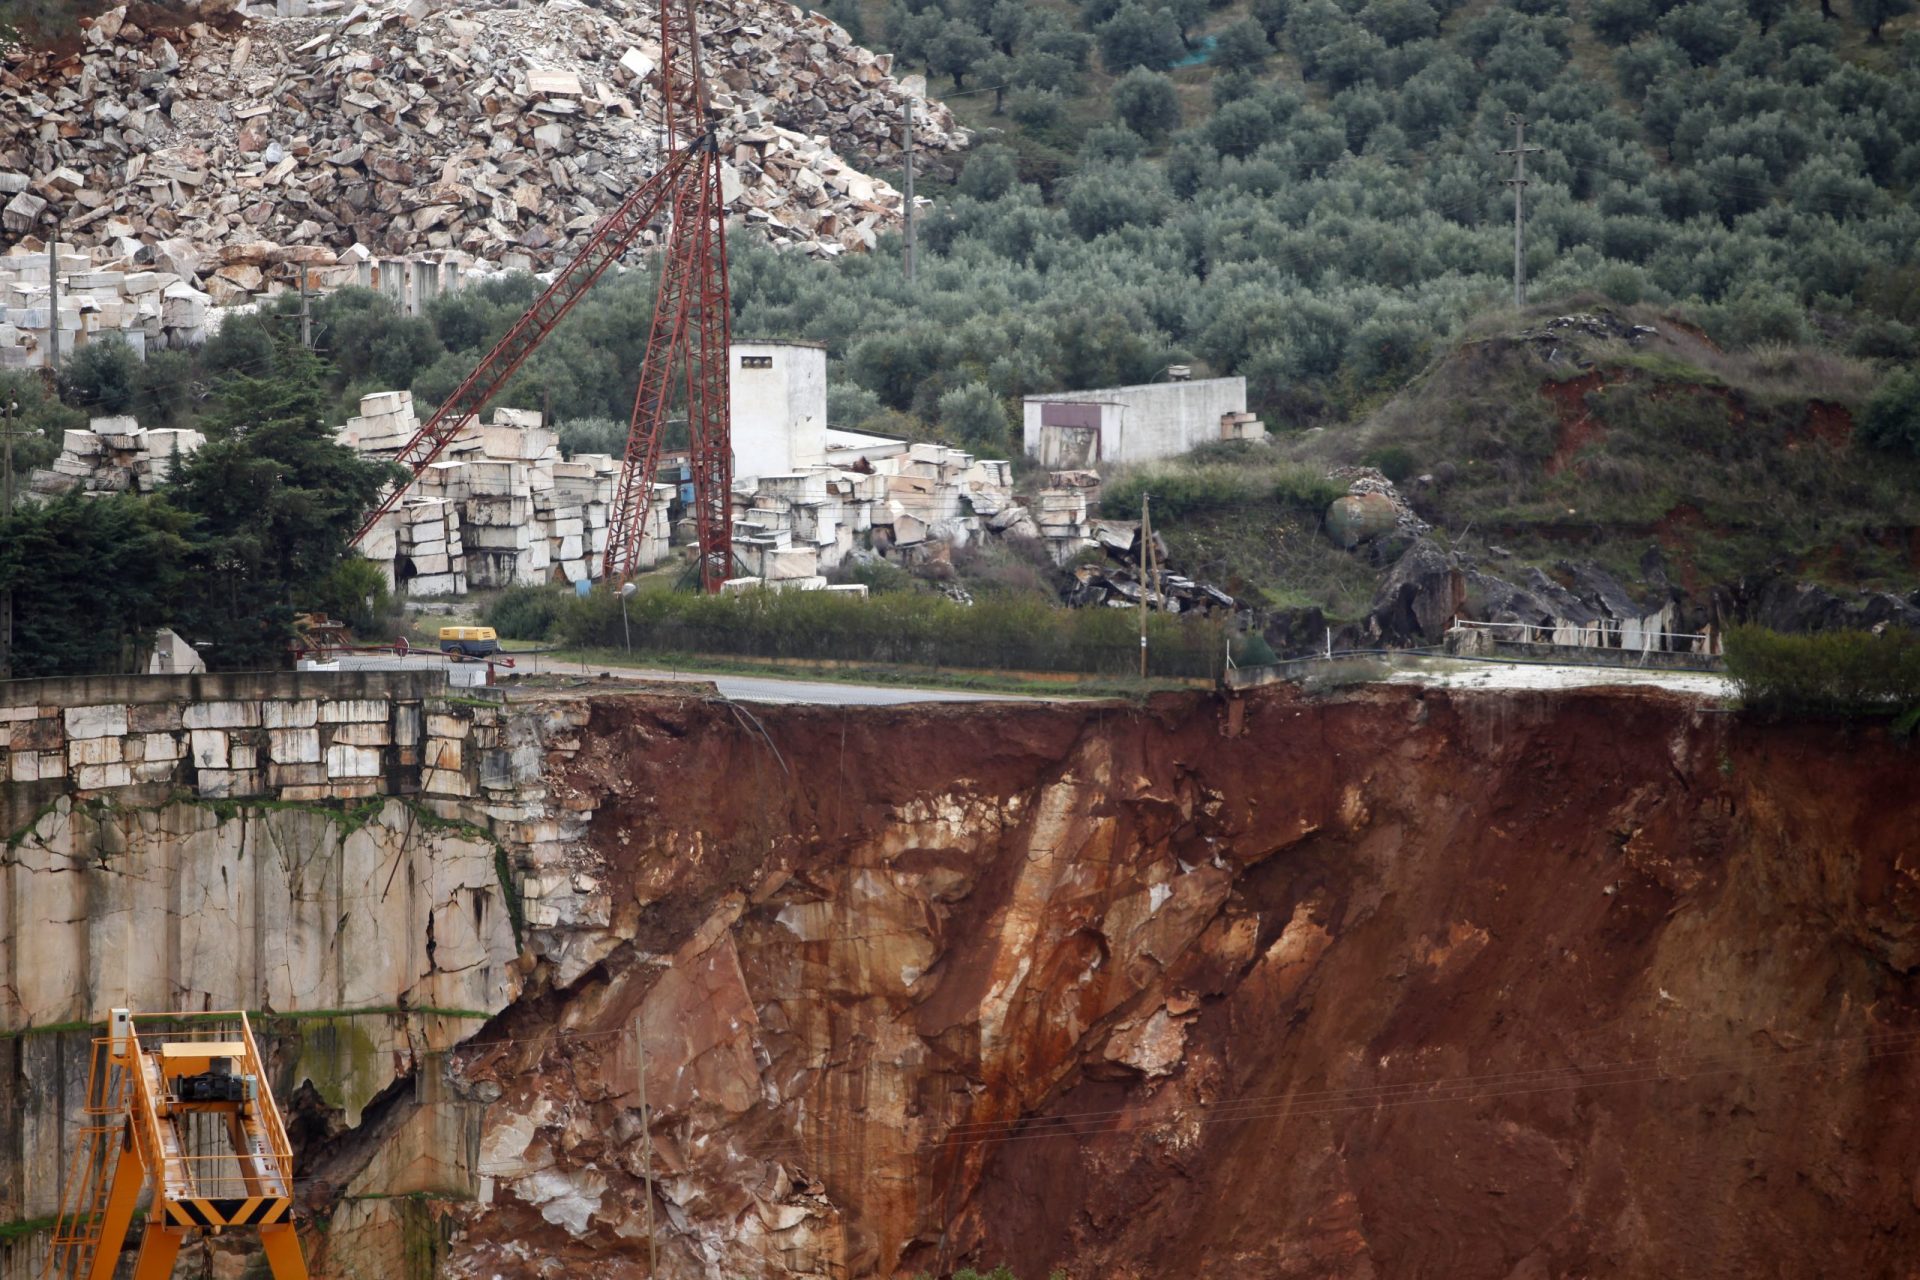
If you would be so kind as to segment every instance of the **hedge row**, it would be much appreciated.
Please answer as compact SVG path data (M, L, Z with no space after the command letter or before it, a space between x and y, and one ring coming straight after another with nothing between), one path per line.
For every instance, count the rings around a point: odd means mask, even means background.
M1139 622L1136 612L1111 609L1066 610L1035 599L984 600L969 606L925 594L893 593L861 599L828 592L756 592L712 597L665 591L641 592L627 601L625 629L619 598L601 590L584 599L561 599L555 626L558 638L572 647L621 648L627 643L627 628L635 651L894 664L931 667L1126 675L1139 669ZM1221 624L1166 615L1149 615L1150 671L1159 676L1216 678L1223 665L1226 634Z

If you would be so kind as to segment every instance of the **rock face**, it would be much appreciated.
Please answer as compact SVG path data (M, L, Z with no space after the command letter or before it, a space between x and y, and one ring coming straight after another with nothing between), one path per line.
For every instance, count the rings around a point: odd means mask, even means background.
M1782 573L1743 581L1716 591L1711 605L1715 616L1729 622L1752 622L1778 631L1798 633L1848 629L1881 629L1888 626L1920 631L1920 592L1909 598L1883 591L1859 590L1846 596L1817 583L1797 581Z
M519 788L458 811L490 823L517 875L525 941L505 990L467 994L496 1015L443 1054L374 1054L387 1087L352 1122L310 1104L296 1130L317 1276L645 1277L649 1186L662 1277L892 1277L1008 1262L1021 1274L1126 1277L1897 1275L1920 1253L1913 1046L1920 1035L1920 882L1909 862L1919 808L1909 749L1871 729L1751 723L1666 694L1451 694L1393 685L1315 698L1271 686L1230 711L1211 695L1167 695L1145 706L1040 704L872 709L765 706L586 692L469 710L523 769ZM267 850L325 846L322 817L264 814ZM52 813L9 867L15 882L41 877ZM4 1090L47 1076L39 1058L0 1077ZM96 834L77 844L89 864L119 856ZM42 1124L11 1129L25 1147L51 1142ZM400 866L408 884L440 883L416 862ZM458 923L433 906L431 939ZM212 816L174 826L200 841Z
M1630 652L1679 648L1694 642L1683 636L1681 594L1670 587L1656 565L1644 566L1652 596L1640 601L1614 577L1590 562L1560 563L1554 569L1567 585L1530 566L1517 583L1480 569L1477 559L1444 549L1430 538L1417 538L1383 576L1365 625L1368 640L1394 646L1438 644L1457 619L1491 623L1504 627L1503 637Z
M135 244L189 237L242 292L258 288L263 262L324 266L355 243L391 253L450 251L493 262L517 253L539 264L562 255L659 164L658 8L631 0L451 6L440 0L365 0L318 17L278 18L258 8L192 20L155 8L115 8L92 22L77 55L5 53L0 76L0 179L6 235L34 232L54 205L75 244ZM857 47L842 28L779 0L724 0L700 5L712 107L719 117L729 208L772 240L828 255L868 249L901 215L902 196L843 157L886 159L897 154L908 91L892 76L890 58ZM924 101L915 110L916 144L932 153L963 148L969 140L942 105Z
M482 1037L518 1041L461 1057L457 1087L497 1094L483 1124L491 1204L453 1205L449 1275L643 1274L644 1177L631 1027L644 1035L663 1276L893 1276L1008 1260L1022 1273L1121 1276L1879 1273L1919 1248L1911 1061L1886 1052L1920 1023L1908 972L1920 959L1920 886L1902 859L1919 809L1905 753L1884 740L1820 728L1756 726L1647 696L1446 696L1394 689L1314 702L1279 693L1250 700L1240 739L1207 699L1172 698L1143 711L1059 707L883 712L766 707L749 726L720 706L599 701L555 793L598 808L578 867L611 904L604 926L549 915L533 943L601 954L570 988L533 988Z

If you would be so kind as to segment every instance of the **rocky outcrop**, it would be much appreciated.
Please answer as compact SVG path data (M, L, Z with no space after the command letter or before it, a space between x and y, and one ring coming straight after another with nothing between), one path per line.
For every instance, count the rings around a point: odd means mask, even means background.
M1753 623L1781 632L1804 633L1834 630L1880 629L1889 626L1920 631L1920 591L1909 597L1865 588L1843 593L1821 584L1797 580L1778 573L1740 581L1715 592L1711 603L1716 617L1727 623Z
M1382 578L1365 625L1369 641L1391 647L1428 646L1440 643L1456 620L1492 623L1514 628L1510 637L1562 644L1638 651L1676 647L1684 618L1679 597L1654 562L1643 566L1645 599L1639 599L1615 577L1591 562L1557 564L1558 581L1535 566L1526 567L1517 583L1482 569L1480 559L1447 549L1422 537L1402 554Z
M1379 583L1366 627L1370 640L1390 646L1439 644L1453 621L1462 615L1467 603L1467 577L1457 557L1429 539L1421 538L1408 547Z

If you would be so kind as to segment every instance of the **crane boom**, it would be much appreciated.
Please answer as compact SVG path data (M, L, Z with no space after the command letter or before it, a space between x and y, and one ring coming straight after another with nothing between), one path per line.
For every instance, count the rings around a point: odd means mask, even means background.
M684 173L696 163L694 148L682 148L670 154L669 160L598 225L578 254L563 268L529 308L405 445L395 460L410 473L370 513L351 539L357 546L398 503L420 474L441 455L469 418L483 410L593 284L625 253L674 197Z

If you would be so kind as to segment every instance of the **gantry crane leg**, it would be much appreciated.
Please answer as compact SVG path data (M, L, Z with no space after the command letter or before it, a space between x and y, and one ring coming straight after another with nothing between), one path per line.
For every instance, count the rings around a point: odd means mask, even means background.
M104 1122L84 1129L85 1145L65 1188L41 1280L113 1280L143 1191L151 1191L151 1202L133 1270L133 1280L169 1280L188 1231L203 1229L219 1234L243 1229L258 1232L274 1280L307 1280L308 1275L292 1221L293 1153L270 1088L267 1068L244 1012L164 1014L165 1029L142 1038L130 1009L113 1009L109 1034L95 1042L86 1114Z
M259 1233L273 1277L277 1280L307 1280L308 1274L294 1228L291 1224L279 1224L262 1228Z
M150 1219L146 1228L136 1262L133 1280L168 1280L185 1237L185 1229L165 1226L157 1220Z
M95 1251L88 1280L111 1280L121 1245L130 1229L138 1198L145 1183L145 1171L129 1124L123 1128L113 1171L110 1190L102 1221L101 1246Z

